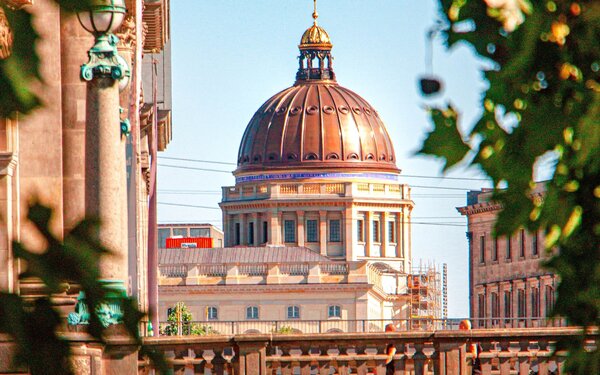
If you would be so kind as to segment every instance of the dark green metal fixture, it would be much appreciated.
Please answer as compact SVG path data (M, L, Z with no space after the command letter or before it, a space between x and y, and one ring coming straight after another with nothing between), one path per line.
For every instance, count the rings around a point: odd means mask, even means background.
M78 19L85 30L93 34L95 38L95 44L89 51L89 61L81 67L81 76L85 81L90 81L95 77L103 76L119 80L130 76L130 72L129 68L123 59L119 59L117 48L118 38L112 33L118 29L124 19L126 12L126 8L124 0L95 0L87 11L78 12Z

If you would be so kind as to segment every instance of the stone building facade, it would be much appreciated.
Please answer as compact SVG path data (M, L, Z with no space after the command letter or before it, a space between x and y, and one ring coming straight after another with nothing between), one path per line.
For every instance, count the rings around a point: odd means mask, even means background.
M510 236L494 237L493 230L497 214L502 209L500 205L491 201L491 191L485 190L469 192L467 205L458 209L461 214L467 216L468 222L469 256L469 288L470 314L475 323L474 327L530 327L548 324L544 318L548 316L554 304L557 277L542 267L541 262L549 256L544 247L544 237L542 232L530 233L522 228Z
M160 313L165 320L168 308L181 300L188 305L196 319L218 328L219 332L232 332L233 326L240 325L239 333L249 331L272 332L272 327L260 322L271 321L276 327L279 321L302 332L314 332L331 330L354 331L360 329L347 321L371 321L382 330L384 319L408 327L440 317L440 273L431 272L412 278L411 215L414 204L409 186L398 182L399 171L392 141L378 112L362 97L338 83L332 65L332 44L326 31L317 24L315 11L315 23L301 35L299 64L295 83L267 100L255 113L244 132L239 149L235 186L224 187L221 203L225 247L221 249L161 250ZM318 322L319 326L310 326L309 321Z
M61 11L55 2L50 0L11 0L6 4L16 9L24 9L32 14L34 27L40 36L37 46L43 83L37 91L43 105L27 115L17 113L11 118L0 118L0 215L3 219L0 225L0 290L34 296L41 286L37 280L17 280L23 266L13 255L11 241L18 240L35 249L39 249L43 246L32 227L25 220L28 202L36 199L54 209L53 230L60 238L85 216L85 206L86 82L80 78L81 65L88 61L88 51L94 44L94 37L82 28L76 15ZM119 242L127 247L129 280L125 280L130 295L137 298L142 309L146 311L149 303L147 291L148 247L148 201L151 188L150 173L152 166L151 149L156 142L158 152L165 148L171 138L170 102L159 110L153 105L153 86L142 83L142 77L147 69L142 63L144 57L161 54L169 39L168 0L152 1L126 0L127 12L124 23L116 33L119 39L118 50L131 69L130 82L120 94L121 120L128 119L131 125L131 133L126 141L127 170L115 171L115 176L127 181L128 205L123 207L122 218L128 221L128 228ZM57 296L56 300L66 313L72 310L76 300L77 288L72 288L62 296ZM0 20L0 35L4 35L11 26ZM11 56L1 54L0 60Z
M174 224L164 223L162 224L158 224L158 244L159 248L166 248L166 242L167 238L176 237L188 237L192 238L203 237L212 239L212 247L223 248L224 240L224 235L222 231L214 225L207 223L180 223Z

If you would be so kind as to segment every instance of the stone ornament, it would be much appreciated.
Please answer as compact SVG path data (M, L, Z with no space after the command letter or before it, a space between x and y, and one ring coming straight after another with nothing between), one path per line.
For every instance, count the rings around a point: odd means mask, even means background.
M135 18L131 15L126 17L120 27L115 33L119 40L118 47L120 49L131 49L131 50L135 47L137 39L136 34L136 29Z
M13 34L4 11L1 7L0 9L0 60L8 58L11 55L13 42Z

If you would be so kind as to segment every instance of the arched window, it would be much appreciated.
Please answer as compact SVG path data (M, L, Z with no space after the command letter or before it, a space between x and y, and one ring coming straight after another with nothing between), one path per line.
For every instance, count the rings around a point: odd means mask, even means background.
M252 320L259 319L259 310L257 306L248 306L246 310L246 319Z

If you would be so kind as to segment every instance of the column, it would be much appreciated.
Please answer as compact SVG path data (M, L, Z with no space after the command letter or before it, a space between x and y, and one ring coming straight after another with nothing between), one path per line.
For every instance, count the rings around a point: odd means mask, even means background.
M254 213L253 215L254 229L254 241L253 245L258 247L261 242L262 231L262 227L259 213Z
M404 239L403 230L404 226L402 222L403 220L403 216L401 212L399 212L395 214L396 218L396 256L401 258L405 258L404 249Z
M248 239L247 233L248 229L247 225L246 214L242 213L239 214L240 230L240 245L247 245L247 237Z
M353 252L355 243L354 244L353 237L356 234L355 221L352 215L353 211L351 206L347 206L343 212L343 224L344 230L343 237L343 241L342 245L345 253L346 260L350 261L354 260L355 256Z
M319 211L319 233L320 247L320 251L321 255L326 256L327 256L327 211Z
M296 222L297 234L297 245L302 248L305 244L305 240L304 221L304 212L302 211L297 211L296 214L297 218Z
M388 212L384 211L383 211L380 216L380 224L381 228L380 229L381 233L380 234L381 238L380 253L382 257L387 257L388 239L389 241L388 234Z
M365 257L369 257L371 253L372 235L372 212L370 211L365 211L365 226L366 236L365 241L366 239L365 248Z

